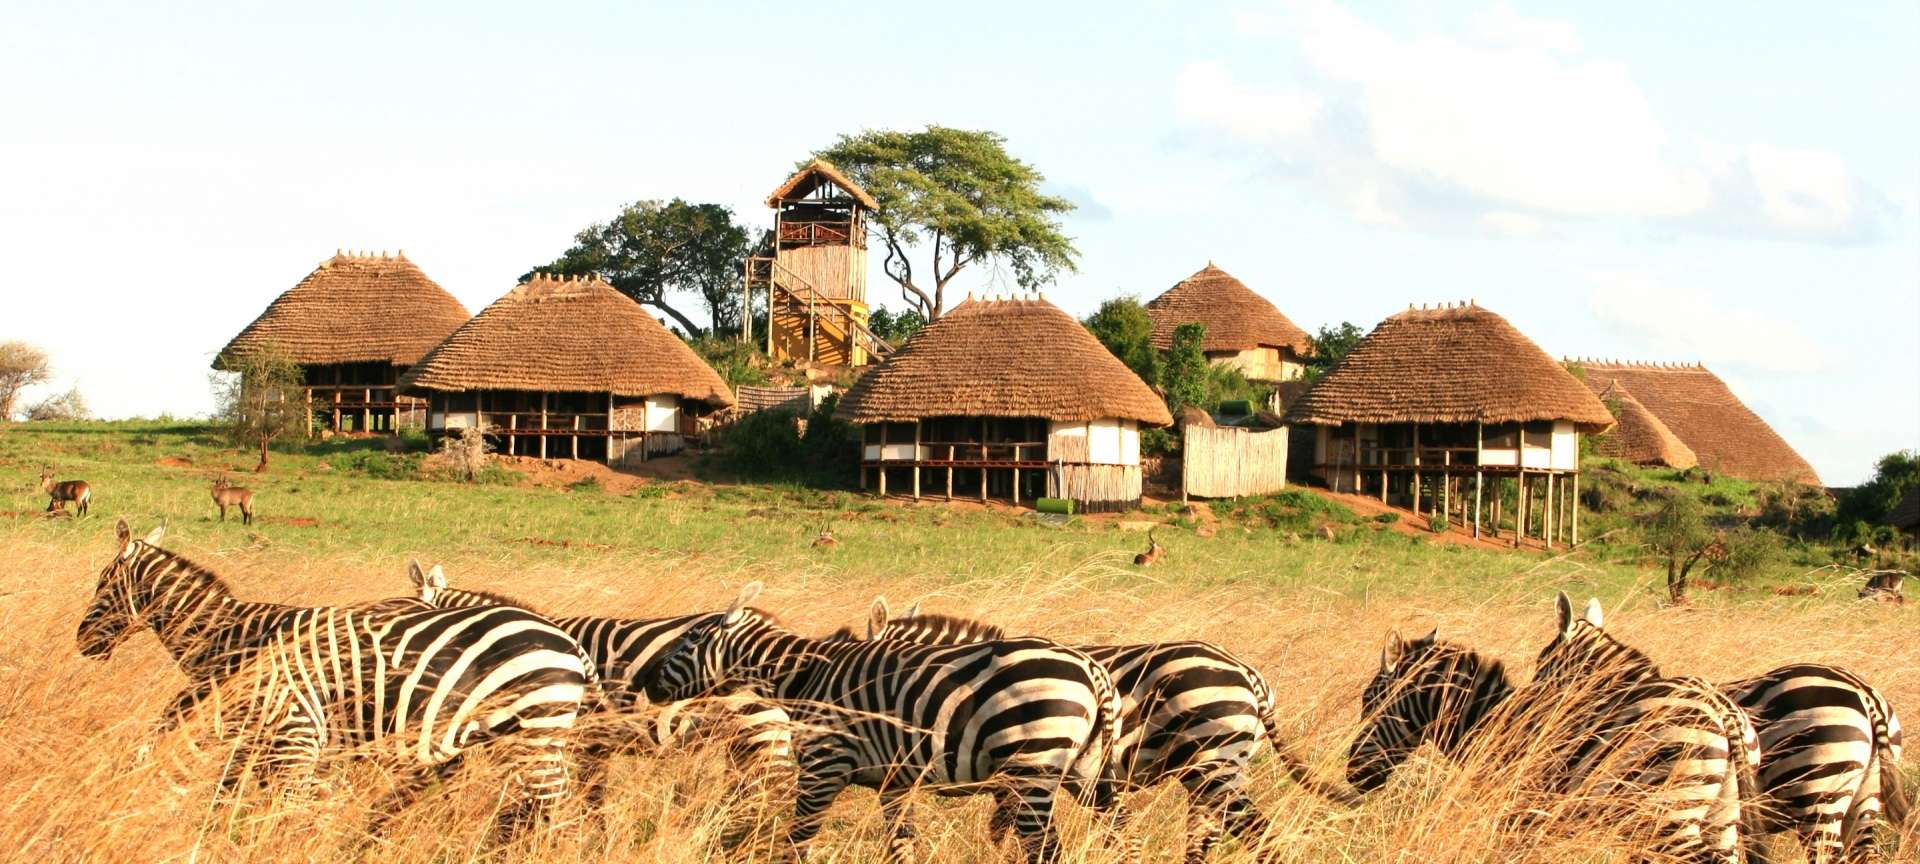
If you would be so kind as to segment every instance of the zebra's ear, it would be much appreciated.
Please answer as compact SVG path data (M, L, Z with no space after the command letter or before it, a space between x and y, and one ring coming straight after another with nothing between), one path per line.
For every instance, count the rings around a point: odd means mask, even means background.
M890 619L888 603L884 597L877 595L870 606L869 616L867 624L867 638L870 640L879 638L884 632Z
M1393 630L1389 634L1381 654L1381 673L1392 673L1405 649L1404 641L1397 631Z
M1429 646L1437 643L1438 631L1437 624L1429 633L1419 639L1415 644Z
M409 559L408 564L408 575L413 585L417 588L425 589L426 585L425 573L417 559Z
M1596 628L1604 628L1604 621L1601 604L1597 597L1590 597L1584 612L1584 619L1587 623Z
M922 603L917 601L908 607L903 616L909 618L919 617Z
M120 518L116 524L116 535L118 542L122 548L126 547L131 539L131 534L130 527L124 518Z
M431 588L437 590L443 590L447 588L447 581L442 566L437 564L428 570L426 577L426 585Z
M1556 601L1556 609L1559 631L1562 636L1569 636L1573 633L1574 620L1571 601L1567 594L1563 591L1557 594Z
M743 586L737 597L726 611L722 620L724 625L731 625L741 620L748 606L762 591L764 587L762 582L754 581Z
M149 532L143 539L144 543L150 546L157 546L164 537L166 532L166 525L164 521Z

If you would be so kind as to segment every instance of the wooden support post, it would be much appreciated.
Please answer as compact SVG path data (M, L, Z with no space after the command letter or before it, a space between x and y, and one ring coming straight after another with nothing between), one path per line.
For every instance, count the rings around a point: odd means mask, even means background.
M542 391L541 396L541 403L540 428L543 433L549 428L548 408L549 404L549 393ZM543 459L548 458L548 445L547 440L549 436L542 433L539 437L539 456Z
M1570 533L1569 537L1570 545L1576 547L1580 544L1579 529L1579 514L1580 510L1579 493L1579 474L1577 470L1571 477L1570 504Z
M1554 546L1556 526L1555 499L1555 474L1550 472L1545 475L1544 483L1546 492L1543 502L1543 537L1546 548L1550 549Z
M878 495L883 498L887 495L887 480L886 472L887 466L888 423L882 422L880 430L880 447L877 471L878 475Z
M946 500L951 501L953 498L953 485L954 469L952 464L955 459L955 445L949 444L948 454L947 458L948 464L946 471Z
M1516 520L1514 546L1518 547L1526 536L1529 508L1527 479L1523 469L1518 476L1516 492Z
M1473 537L1478 540L1482 534L1483 486L1483 473L1476 465L1473 504Z
M1013 460L1016 466L1012 468L1012 480L1011 495L1012 503L1017 506L1020 502L1020 488L1021 470L1017 466L1020 455L1020 445L1015 443L1013 453Z
M1420 451L1419 424L1414 422L1411 429L1412 453L1411 463L1413 467L1410 491L1412 511L1417 517L1420 513L1421 495L1421 464Z
M1357 495L1363 494L1363 472L1361 468L1363 461L1361 454L1361 443L1359 422L1355 422L1354 427L1354 438L1353 457L1355 469L1354 474L1354 480L1352 492Z
M371 402L371 388L363 390L363 406L360 432L364 434L372 431L371 424L372 411L370 406L367 404Z
M752 342L751 319L751 276L754 265L753 260L750 256L744 263L745 271L742 286L743 290L742 321L742 342L751 346Z
M917 501L921 496L921 470L919 466L919 449L921 437L921 422L917 419L914 424L913 459L913 470L912 488L913 496Z
M988 420L983 417L980 422L980 435L979 439L981 450L981 460L984 464L987 460L987 448ZM980 496L983 503L988 500L988 469L982 465L980 481Z
M1452 488L1454 480L1451 470L1451 451L1447 450L1443 454L1442 495L1441 510L1450 526L1454 519L1452 508Z
M572 419L572 427L575 433L571 438L571 458L578 459L579 432L581 419L579 415L575 414ZM604 458L608 464L612 464L612 443L611 416L609 416L609 433L608 446Z

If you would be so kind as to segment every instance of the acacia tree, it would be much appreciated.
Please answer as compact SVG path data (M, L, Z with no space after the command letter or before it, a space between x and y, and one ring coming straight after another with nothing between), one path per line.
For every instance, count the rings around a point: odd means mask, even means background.
M234 443L243 446L258 446L259 459L255 472L266 471L269 459L269 446L273 440L305 431L310 415L302 380L302 368L279 349L270 346L244 353L229 360L225 371L213 373L212 388L216 403L215 419Z
M576 234L574 245L551 263L533 270L556 275L598 276L629 297L669 315L689 338L703 331L666 299L671 292L692 293L706 306L714 333L740 329L742 266L750 245L748 230L734 222L732 210L717 204L692 204L677 198L667 202L640 201L625 207L609 222L593 224Z
M1042 173L1007 153L998 133L931 126L912 132L880 130L842 136L836 144L814 155L833 163L873 195L879 206L872 219L887 250L882 269L927 322L937 320L945 307L945 287L965 268L981 261L1007 266L1024 289L1049 283L1060 270L1074 271L1077 252L1056 218L1075 209L1070 200L1041 193ZM931 266L918 277L908 253L925 246L931 250Z
M1658 509L1641 518L1639 528L1643 541L1649 549L1665 559L1670 600L1675 603L1685 603L1691 577L1710 571L1721 573L1730 579L1743 578L1762 569L1778 557L1780 546L1777 535L1743 525L1730 529L1719 529L1708 522L1702 503L1690 496L1674 492Z
M46 352L39 348L23 341L9 341L0 344L0 423L4 423L14 418L21 393L27 388L48 380L51 374L51 368Z

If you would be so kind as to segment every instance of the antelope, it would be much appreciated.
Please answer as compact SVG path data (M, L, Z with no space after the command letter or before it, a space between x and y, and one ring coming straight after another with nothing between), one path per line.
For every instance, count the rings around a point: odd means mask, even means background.
M1870 575L1866 583L1858 592L1858 598L1867 599L1896 604L1905 604L1902 588L1905 574L1899 571L1878 571Z
M1147 538L1149 542L1147 550L1136 555L1133 561L1135 565L1144 567L1151 565L1164 554L1164 548L1154 539L1153 531L1149 529Z
M41 473L40 488L51 497L45 512L51 513L57 509L62 513L66 512L66 502L71 501L76 502L76 516L84 516L88 512L91 496L90 486L83 480L55 481L52 467L45 467Z
M251 525L253 492L248 488L232 486L226 477L222 476L215 481L211 493L212 500L220 508L220 521L225 522L228 506L237 506L242 514L243 524Z

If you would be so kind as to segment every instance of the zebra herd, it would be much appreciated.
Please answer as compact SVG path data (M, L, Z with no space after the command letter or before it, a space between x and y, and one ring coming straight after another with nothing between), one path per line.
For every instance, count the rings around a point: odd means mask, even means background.
M774 805L792 802L781 854L802 857L833 800L850 785L878 791L891 860L910 858L915 840L908 792L991 796L993 841L1014 834L1027 861L1055 860L1061 851L1052 811L1061 796L1094 808L1104 829L1128 836L1127 860L1140 857L1125 800L1130 791L1176 781L1189 795L1186 861L1198 863L1228 834L1272 857L1277 840L1246 790L1253 756L1270 749L1301 786L1341 806L1356 806L1426 742L1450 759L1514 767L1540 802L1515 818L1574 812L1643 839L1647 858L1704 862L1765 861L1764 834L1794 832L1815 860L1874 860L1873 823L1905 820L1898 720L1877 690L1841 668L1800 663L1727 685L1664 675L1648 657L1607 633L1597 600L1578 615L1562 593L1557 630L1529 683L1515 683L1498 660L1432 633L1411 642L1392 635L1361 700L1364 725L1348 752L1346 785L1318 778L1279 734L1276 696L1261 673L1221 647L1200 641L1078 646L1008 633L993 624L911 610L897 618L877 599L863 634L802 635L752 604L761 586L749 584L726 610L665 618L547 617L508 596L449 587L442 571L411 566L412 595L332 608L241 602L214 573L160 547L163 528L136 540L121 520L118 551L105 567L76 637L82 655L104 658L141 625L153 631L190 681L162 715L162 730L201 714L236 748L220 787L274 781L284 794L315 795L321 756L370 744L411 766L373 811L371 833L482 747L509 757L511 794L494 830L504 843L578 789L590 806L603 797L607 761L623 751L724 743L733 799L752 802L723 829L728 849L772 828Z

